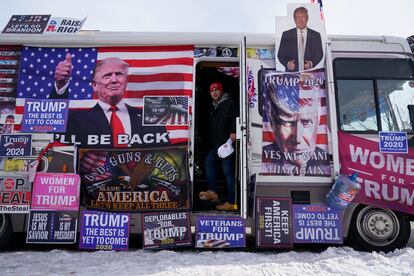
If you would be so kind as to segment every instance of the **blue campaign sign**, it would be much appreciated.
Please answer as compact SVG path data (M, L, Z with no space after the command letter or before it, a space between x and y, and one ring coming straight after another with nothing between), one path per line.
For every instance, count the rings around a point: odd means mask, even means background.
M100 211L84 210L81 213L81 225L79 245L80 249L114 250L127 250L129 242L129 234L130 226L129 228L130 214L128 213L112 213Z
M0 136L0 156L5 157L27 156L31 156L32 152L32 134L4 134Z
M379 149L381 153L408 153L408 149L407 134L406 132L388 132L380 131L379 134Z
M293 220L294 242L297 243L318 243L339 244L343 243L342 218L342 211L323 205L293 205L294 218Z
M67 120L69 104L69 100L45 99L26 99L25 104L24 112L22 120L22 132L50 132L54 133L66 131Z
M201 216L197 218L196 233L196 248L221 248L242 247L246 246L246 238L245 220L241 218L237 217L230 217L208 216Z

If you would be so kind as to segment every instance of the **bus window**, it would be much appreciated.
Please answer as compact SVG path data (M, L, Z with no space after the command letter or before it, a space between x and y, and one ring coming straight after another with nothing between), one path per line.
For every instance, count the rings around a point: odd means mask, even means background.
M414 104L414 72L412 64L408 59L382 59L340 58L334 60L334 71L336 90L339 129L346 131L366 132L387 131L401 131L412 132L409 112L407 106Z
M352 131L363 131L370 130L377 131L376 108L373 81L369 80L337 80L339 109L341 130Z
M379 105L381 117L382 131L412 131L407 105L414 103L414 81L390 80L377 80L379 99Z

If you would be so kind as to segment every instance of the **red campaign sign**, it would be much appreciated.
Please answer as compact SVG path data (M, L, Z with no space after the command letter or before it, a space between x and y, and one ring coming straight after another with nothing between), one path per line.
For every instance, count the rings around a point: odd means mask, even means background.
M357 180L361 185L361 189L355 199L356 202L378 206L412 214L414 214L414 149L410 148L407 154L380 153L379 148L378 142L365 139L340 132L338 132L339 144L339 151L341 167L341 173L351 175L354 171L358 172L358 176Z

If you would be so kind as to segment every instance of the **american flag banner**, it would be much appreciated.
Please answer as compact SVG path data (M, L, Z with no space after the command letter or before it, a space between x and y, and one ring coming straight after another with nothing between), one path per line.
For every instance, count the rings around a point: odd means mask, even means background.
M321 20L324 21L325 19L324 20L323 5L322 0L311 0L312 5L313 4L317 3L319 5L320 11Z
M263 95L263 129L262 144L263 148L262 159L262 173L280 175L297 175L326 176L330 175L328 147L328 134L327 119L326 90L325 86L326 78L324 68L310 72L296 73L277 73L271 70L264 70Z
M112 166L110 166L109 159L111 157L111 153L106 151L87 151L84 155L80 157L80 168L79 173L82 174L88 173L93 170L97 167L101 167L103 173L95 176L95 181L101 181L113 178L112 177Z
M20 114L24 112L25 98L48 99L55 84L54 76L55 68L60 61L64 61L66 53L70 53L72 57L72 71L68 88L70 103L70 109L91 109L97 102L97 96L93 94L92 83L92 77L96 62L109 57L118 57L129 64L128 79L128 86L123 97L126 104L142 110L144 106L143 97L153 95L170 97L187 96L189 114L191 114L192 99L193 65L194 46L190 45L182 46L149 46L115 47L77 48L53 48L25 47L22 52L16 107L16 113ZM187 124L172 124L166 126L170 142L174 144L188 141L189 133Z
M143 125L168 125L172 126L177 125L188 125L188 100L188 96L166 97L152 97L144 96L144 108Z

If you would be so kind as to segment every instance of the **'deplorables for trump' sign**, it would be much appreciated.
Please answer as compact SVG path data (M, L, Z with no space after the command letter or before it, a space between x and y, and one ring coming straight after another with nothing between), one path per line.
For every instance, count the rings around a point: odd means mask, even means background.
M192 243L191 229L189 212L164 212L162 213L148 213L142 215L143 239L143 245L144 249L156 249L169 248L181 246L191 245Z
M187 154L186 147L172 147L174 148L147 149L104 150L79 149L79 170L81 177L84 194L84 203L86 207L104 210L136 212L140 211L182 209L188 208L188 185Z

